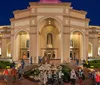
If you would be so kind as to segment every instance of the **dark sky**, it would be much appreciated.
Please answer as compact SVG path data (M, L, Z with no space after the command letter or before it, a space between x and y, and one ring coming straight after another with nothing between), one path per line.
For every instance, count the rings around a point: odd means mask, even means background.
M40 1L38 0L0 0L0 25L9 25L10 23L10 18L14 17L13 16L13 11L16 10L21 9L19 10L23 9L26 9L27 7L28 5L29 7L29 2ZM100 0L60 0L66 2L71 2L72 4L72 6L74 9L87 11L87 13L88 11L87 18L90 18L91 19L90 24L91 25L100 25Z

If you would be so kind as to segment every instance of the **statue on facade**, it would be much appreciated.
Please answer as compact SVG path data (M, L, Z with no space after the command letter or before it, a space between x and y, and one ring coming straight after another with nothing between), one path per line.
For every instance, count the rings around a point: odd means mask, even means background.
M47 36L47 46L48 48L52 48L53 42L53 35L50 33L48 33Z

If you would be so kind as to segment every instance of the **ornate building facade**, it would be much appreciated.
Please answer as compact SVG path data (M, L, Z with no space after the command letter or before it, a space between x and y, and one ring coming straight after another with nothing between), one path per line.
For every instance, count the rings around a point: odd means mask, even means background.
M54 62L57 63L70 62L70 58L74 56L75 58L79 58L81 60L86 59L89 57L98 57L96 56L100 55L99 40L99 27L95 26L89 26L89 21L91 21L87 18L86 17L87 12L80 10L76 10L71 7L71 3L66 2L62 2L58 0L40 0L40 2L30 2L29 4L30 6L23 10L17 10L13 12L14 16L15 17L10 19L11 22L10 31L8 32L10 36L7 38L9 42L3 43L3 37L1 37L2 41L1 47L3 47L9 43L10 43L11 47L10 53L9 56L11 56L13 60L17 60L22 58L26 59L32 56L33 60L34 63L38 63L39 58L47 57L46 58L46 60L50 59L49 60L50 63ZM1 48L1 53L2 57L5 56L7 56L7 49L5 48ZM7 35L6 33L5 36ZM99 48L99 52L98 50Z

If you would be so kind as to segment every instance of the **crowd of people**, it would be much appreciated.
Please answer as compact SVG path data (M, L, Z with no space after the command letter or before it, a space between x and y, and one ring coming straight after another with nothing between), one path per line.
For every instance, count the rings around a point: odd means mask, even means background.
M59 72L55 71L51 71L51 70L48 71L44 70L46 71L41 71L39 76L40 80L39 84L42 85L63 85L63 79L64 73L63 75L62 71L57 71Z
M5 81L9 81L9 76L12 80L12 82L14 82L18 79L19 81L21 79L24 72L24 69L23 71L25 63L23 59L22 59L19 66L16 66L15 62L12 62L12 63L9 69L7 68L4 69L3 74L3 78Z
M62 71L61 69L57 70L41 70L39 76L39 80L40 80L39 84L42 85L42 84L45 85L64 85L64 76L66 76ZM9 76L11 76L12 82L16 82L14 81L19 80L22 78L24 71L25 61L22 59L20 63L20 67L19 65L17 69L16 70L16 66L15 62L12 62L11 67L10 65L11 69L10 70L6 68L4 69L3 74L4 77L3 77L5 81L9 81ZM84 84L85 77L83 69L81 67L76 70L72 69L71 70L69 74L69 81L71 82L68 82L72 85L76 85L76 81L78 81L79 85L84 85L83 82ZM100 72L98 71L92 70L94 71L90 71L89 74L88 79L90 79L91 85L100 85ZM29 63L32 64L32 62Z
M79 84L82 85L83 85L83 81L85 80L85 76L83 71L80 67L78 70L79 71L75 71L73 68L70 74L71 84L74 85L76 84L76 79L80 80L79 81Z
M89 72L89 78L91 82L91 85L100 85L100 71L97 71L93 70Z

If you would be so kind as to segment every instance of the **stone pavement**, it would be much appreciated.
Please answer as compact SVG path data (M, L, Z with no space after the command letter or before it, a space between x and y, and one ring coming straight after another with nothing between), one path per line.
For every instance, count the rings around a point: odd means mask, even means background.
M0 85L38 85L38 84L25 79L24 79L17 81L13 83L11 82L6 82L2 80L1 82L0 80Z
M2 80L0 80L0 85L40 85L36 83L23 78L22 80L19 80L13 83L12 83L10 79L10 82L6 82ZM71 61L71 63L69 65L70 68L73 69L77 69L77 66L75 65L75 61ZM88 79L87 79L84 81L84 85L91 85L91 81ZM87 71L87 70L84 70L85 76L88 77L87 74L88 76ZM78 79L77 82L75 85L79 85ZM67 84L63 84L66 85L72 85L69 83L65 83Z

